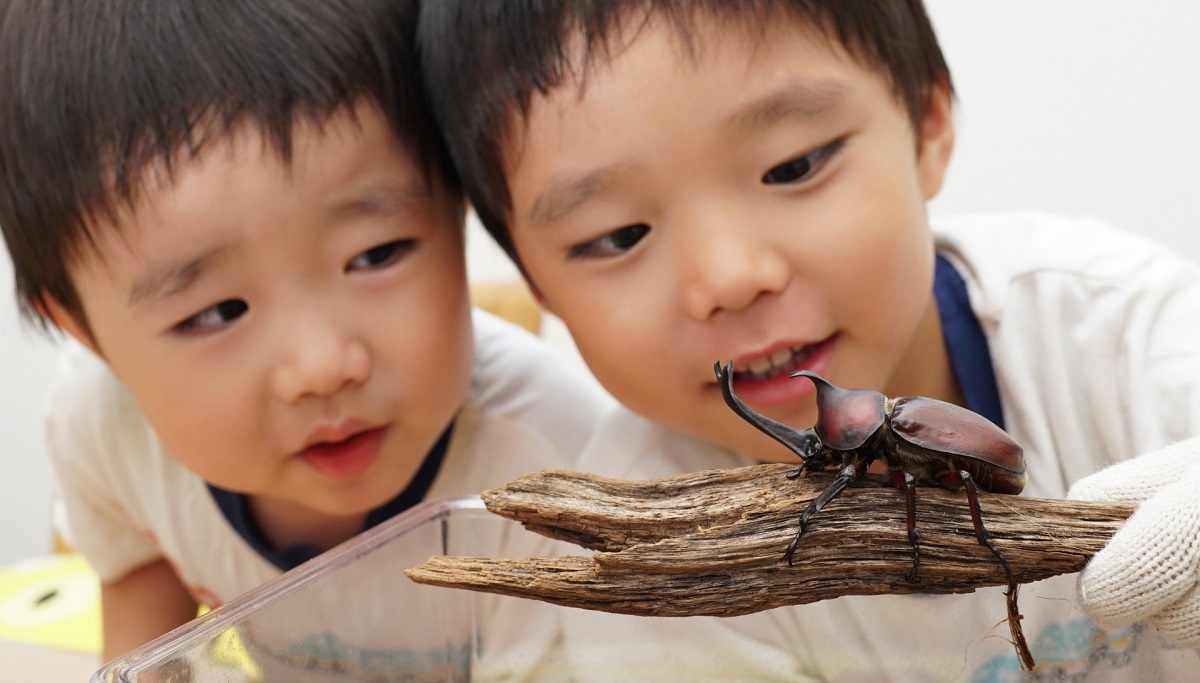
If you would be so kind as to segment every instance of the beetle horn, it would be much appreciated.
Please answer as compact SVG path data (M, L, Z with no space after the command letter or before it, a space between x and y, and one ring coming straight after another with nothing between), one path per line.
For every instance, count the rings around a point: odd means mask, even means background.
M809 370L798 370L789 375L790 378L803 377L810 379L816 385L819 391L823 389L837 388L832 384L819 375Z
M758 413L743 402L734 394L732 384L733 379L732 360L723 368L720 362L715 363L714 370L725 401L734 412L766 434L781 443L803 460L807 460L811 454L807 446L811 440L805 437L809 430L803 432Z
M835 410L839 408L839 404L846 400L847 396L857 393L863 390L848 389L832 384L819 375L807 370L799 370L791 374L790 378L804 377L813 382L817 391L818 410Z
M800 370L789 374L790 378L804 377L810 380L816 387L818 410L822 412L829 411L835 411L839 409L839 405L843 400L842 393L847 393L845 389L829 382L819 375L807 370Z

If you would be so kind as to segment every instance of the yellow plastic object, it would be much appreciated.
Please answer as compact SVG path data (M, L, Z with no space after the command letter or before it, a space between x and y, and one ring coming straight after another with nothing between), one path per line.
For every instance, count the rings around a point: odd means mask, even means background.
M264 680L264 675L262 670L249 652L241 636L236 628L230 628L214 638L209 646L210 650L208 657L214 664L227 666L241 673L239 680L254 683Z
M82 556L71 552L27 559L0 568L0 639L35 644L48 647L98 655L101 649L100 585L97 577Z
M470 288L470 297L474 305L499 317L522 327L536 335L540 334L542 319L542 310L526 284L522 281L501 281L497 282L473 283Z
M212 661L216 665L225 665L238 671L243 675L238 679L251 683L256 683L264 678L263 672L249 652L237 628L231 628L214 637L208 645L207 659ZM202 616L210 611L208 607L201 605L198 611L198 616Z

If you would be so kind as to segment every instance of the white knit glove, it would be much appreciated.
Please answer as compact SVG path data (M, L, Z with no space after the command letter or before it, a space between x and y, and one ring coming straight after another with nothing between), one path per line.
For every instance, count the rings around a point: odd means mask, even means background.
M1138 502L1138 508L1101 551L1092 558L1078 577L1078 592L1081 606L1099 626L1110 628L1144 620L1173 642L1194 649L1200 649L1200 438L1193 438L1115 465L1077 482L1067 494L1073 500Z

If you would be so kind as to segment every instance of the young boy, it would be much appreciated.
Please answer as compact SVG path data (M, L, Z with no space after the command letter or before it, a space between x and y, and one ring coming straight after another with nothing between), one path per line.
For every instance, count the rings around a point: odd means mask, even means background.
M249 0L220 4L199 0L7 2L0 16L0 221L14 265L19 293L28 316L69 333L47 428L68 542L90 559L103 582L104 657L118 655L194 617L199 603L213 607L426 499L474 494L534 469L565 466L578 454L605 404L601 392L517 328L469 308L463 249L464 200L427 112L415 59L416 2L396 0Z
M814 422L813 384L787 375L806 368L842 386L871 388L892 396L925 395L967 406L1006 428L1026 448L1030 496L1058 497L1098 467L1200 432L1200 349L1193 334L1200 315L1200 268L1144 240L1098 223L1029 213L929 222L925 204L941 187L954 143L951 77L920 2L502 2L443 0L422 10L423 63L441 124L478 216L520 267L545 306L564 320L593 374L632 412L618 412L602 430L584 467L632 478L795 458L726 408L714 379L713 363L733 359L736 393L759 412L800 428ZM675 662L747 635L761 647L744 652L781 679L999 681L1021 675L1005 629L1004 599L997 588L970 595L848 598L725 621L623 622L636 657L657 634L669 644L645 657ZM1042 673L1055 680L1181 680L1195 672L1196 654L1172 646L1141 624L1105 632L1074 607L1074 577L1060 577L1022 590L1023 625Z

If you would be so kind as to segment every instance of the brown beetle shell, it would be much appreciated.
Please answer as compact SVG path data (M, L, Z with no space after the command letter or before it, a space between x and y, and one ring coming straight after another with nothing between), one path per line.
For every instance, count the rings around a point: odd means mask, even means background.
M1022 448L1006 432L990 421L974 412L956 405L925 397L905 397L896 400L891 415L891 430L899 437L911 444L926 450L958 457L958 464L970 473L980 486L992 492L1013 494L1020 493L1027 480Z

